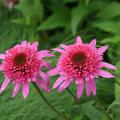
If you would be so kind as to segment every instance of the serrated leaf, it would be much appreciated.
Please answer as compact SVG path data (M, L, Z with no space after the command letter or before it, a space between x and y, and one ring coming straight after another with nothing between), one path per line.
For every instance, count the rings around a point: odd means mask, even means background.
M87 15L89 11L85 6L81 5L78 6L72 9L71 14L72 14L71 21L71 25L72 33L75 35L77 32L77 28L80 23L81 21L82 23L82 21Z
M120 3L116 2L111 2L113 3L108 4L110 3L106 4L106 7L102 8L102 10L98 13L97 17L100 19L104 20L108 20L118 16L120 16Z
M109 113L112 119L115 120L119 120L120 118L120 98L116 99L109 107L108 106L107 113Z
M103 120L105 117L105 115L93 106L91 104L87 103L86 103L82 105L82 112L83 110L85 115L86 114L90 120L93 120L94 117L94 120Z

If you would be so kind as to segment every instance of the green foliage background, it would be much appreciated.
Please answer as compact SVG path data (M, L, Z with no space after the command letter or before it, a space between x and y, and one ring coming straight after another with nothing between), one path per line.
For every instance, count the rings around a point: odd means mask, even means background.
M60 93L55 90L53 90L50 94L46 94L43 90L43 93L47 98L57 109L63 113L68 116L69 120L120 120L120 57L120 3L116 0L20 0L20 3L14 6L14 8L10 11L4 4L4 0L0 0L0 51L1 53L10 48L21 41L26 39L30 42L39 41L40 45L39 46L40 49L50 49L56 47L61 43L65 43L68 44L73 43L76 35L80 35L84 42L90 42L94 38L96 38L98 47L101 45L107 44L109 45L109 49L104 57L105 61L107 61L117 66L118 70L114 74L116 75L116 79L104 79L100 78L96 80L97 88L97 96L86 97L85 92L79 101L79 105L75 103L73 99L67 91L62 92ZM12 99L11 94L13 89L13 85L11 83L4 92L4 93L0 95L0 120L60 120L59 116L51 110L39 96L35 89L31 86L30 92L28 97L24 100L20 92L17 97L13 98ZM69 89L76 95L76 88L74 84ZM54 67L58 57L54 59L50 60ZM3 77L2 72L0 75L0 84L2 84L4 78ZM51 80L51 86L56 79L54 76Z

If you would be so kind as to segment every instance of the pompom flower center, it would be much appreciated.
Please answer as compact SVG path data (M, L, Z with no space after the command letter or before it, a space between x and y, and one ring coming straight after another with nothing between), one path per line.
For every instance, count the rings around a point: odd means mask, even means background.
M85 62L86 58L87 58L85 54L81 52L74 54L72 58L72 62L75 64L81 64Z
M99 66L101 58L96 52L96 49L95 48L91 48L89 45L85 44L81 45L72 45L67 48L62 54L58 64L60 65L62 69L64 69L66 75L70 76L71 77L80 78L84 77L85 78L86 76L90 76L92 74L96 74L96 73L99 68Z
M19 54L15 56L13 60L16 65L19 66L23 66L26 62L27 61L26 56L24 53L19 53Z

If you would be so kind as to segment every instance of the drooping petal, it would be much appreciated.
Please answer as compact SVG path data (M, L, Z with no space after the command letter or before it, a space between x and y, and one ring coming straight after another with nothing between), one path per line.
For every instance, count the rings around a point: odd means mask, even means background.
M39 87L43 89L48 93L50 93L50 91L48 85L46 85L46 84L43 80L39 78L40 79L36 78L36 83Z
M24 99L28 96L29 90L29 83L24 83L22 86L22 92Z
M61 76L63 77L59 77L56 81L53 86L53 89L57 88L66 78L67 77Z
M115 76L108 72L103 70L99 70L98 74L101 76L105 78L114 78Z
M13 91L12 97L15 97L18 93L20 89L21 84L20 83L16 83Z
M46 62L48 61L43 60L42 63L43 61L43 66L50 69L51 67L50 63Z
M38 55L38 56L42 58L47 57L54 57L54 54L48 52L51 52L47 50L43 50L39 52Z
M108 49L108 45L104 45L106 46L103 46L99 48L98 48L97 52L98 50L99 55L101 55Z
M63 53L65 51L59 48L53 48L52 50L56 51L60 53Z
M2 71L4 69L2 63L0 66L0 71Z
M5 54L0 54L0 59L4 59L5 58Z
M82 40L80 36L77 36L76 39L76 44L82 44Z
M59 86L58 91L60 92L67 88L70 84L70 80L66 80Z
M58 67L54 68L48 72L48 75L51 76L58 74L62 69Z
M81 82L81 84L77 85L77 98L80 98L82 96L84 88L84 82Z
M38 50L37 49L39 43L38 42L34 42L31 46L34 50Z
M118 69L113 65L105 62L101 62L100 67L104 67L114 70Z
M84 79L86 80L86 92L87 96L90 96L91 92L90 82L89 78Z
M94 48L96 45L96 39L93 39L89 44L90 46Z
M94 94L92 95L96 95L96 85L94 80L92 79L91 78L90 82L91 92Z
M60 47L64 49L68 48L67 47L67 45L63 44L61 44Z
M44 80L49 87L49 85L50 83L48 75L41 71L40 70L39 74Z
M5 90L7 86L10 82L10 79L6 77L5 78L5 79L0 89L0 94Z

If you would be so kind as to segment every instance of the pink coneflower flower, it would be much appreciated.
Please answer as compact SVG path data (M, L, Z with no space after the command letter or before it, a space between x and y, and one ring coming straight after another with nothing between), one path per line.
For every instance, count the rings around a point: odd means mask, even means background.
M6 5L10 11L12 9L14 5L19 3L19 0L4 0L6 1Z
M5 54L0 54L0 59L2 59L2 63L0 66L0 70L3 71L3 72L5 79L0 89L0 93L2 93L10 82L11 82L15 85L14 90L12 95L13 97L16 96L19 91L19 90L22 85L22 93L24 98L26 98L28 96L29 90L29 83L31 82L35 82L39 87L44 89L46 92L50 92L49 87L49 79L47 74L42 71L43 66L44 67L49 68L50 66L51 65L44 60L42 59L45 57L50 57L55 56L52 54L48 52L50 51L46 50L39 51L37 50L38 44L38 42L34 42L32 45L28 42L27 41L23 41L22 43L15 46L9 50L6 51Z
M52 50L54 50L60 53L61 53L60 59L59 60L57 64L57 67L53 69L48 72L49 76L53 76L54 75L59 74L60 76L54 84L53 87L53 89L58 87L59 92L60 91L62 91L65 89L69 86L70 86L71 81L74 81L77 86L77 96L79 99L82 94L84 89L84 82L86 85L86 93L89 97L92 92L94 96L95 94L96 96L96 87L94 79L99 77L100 76L107 78L114 78L114 76L110 73L101 69L102 68L104 67L115 70L117 68L109 63L103 62L103 53L107 50L108 46L104 46L97 49L96 46L96 40L92 40L91 43L87 44L83 43L80 37L78 36L76 39L76 43L71 45L63 45L65 44L60 45L60 48L56 48Z

